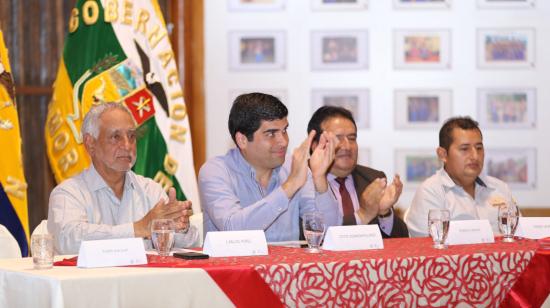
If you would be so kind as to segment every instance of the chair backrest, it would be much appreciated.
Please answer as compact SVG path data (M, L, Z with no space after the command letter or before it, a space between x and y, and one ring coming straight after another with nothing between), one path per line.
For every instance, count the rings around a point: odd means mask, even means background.
M199 246L202 247L203 242L204 238L203 225L203 216L202 211L201 213L197 213L193 214L190 218L190 224L196 227L199 234Z
M47 225L47 220L42 220L40 224L37 226L35 228L31 234L31 238L32 236L32 234L48 234Z
M20 258L22 257L20 248L16 240L5 226L0 225L0 258Z

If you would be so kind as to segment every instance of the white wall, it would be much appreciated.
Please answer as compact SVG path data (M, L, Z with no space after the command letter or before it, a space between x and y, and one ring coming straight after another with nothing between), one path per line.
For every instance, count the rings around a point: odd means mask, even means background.
M529 189L513 189L520 206L542 207L550 205L550 160L546 159L550 154L550 128L550 56L550 1L538 0L534 9L479 9L475 0L454 0L450 9L400 10L394 8L391 0L369 0L368 10L336 11L313 11L310 0L288 0L282 10L245 12L229 10L226 2L219 0L205 0L205 72L207 157L224 154L232 144L227 128L227 119L232 99L236 92L246 90L283 92L284 102L289 109L290 135L290 148L296 147L305 137L306 126L311 114L311 91L315 88L360 88L370 90L370 128L358 130L358 144L369 149L371 166L390 175L396 172L395 149L426 149L436 151L438 129L418 130L395 130L393 93L395 89L409 88L452 89L452 114L477 116L476 92L478 88L493 87L521 87L536 88L536 129L483 129L485 148L504 147L536 147L536 187ZM476 32L478 28L535 28L535 67L531 69L477 69L477 46ZM310 31L315 30L335 30L340 29L367 30L369 35L368 70L351 70L311 71ZM450 69L426 70L394 70L393 49L393 34L395 29L450 29L451 42ZM281 70L233 71L229 68L229 32L240 30L282 30L286 33L285 68ZM400 207L407 208L415 191L408 187L401 196Z

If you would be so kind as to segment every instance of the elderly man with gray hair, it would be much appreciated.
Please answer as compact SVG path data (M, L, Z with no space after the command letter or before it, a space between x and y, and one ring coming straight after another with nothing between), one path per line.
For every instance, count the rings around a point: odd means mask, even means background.
M179 247L188 247L198 244L199 238L198 232L189 222L189 217L192 213L191 201L177 201L175 188L170 188L167 195L160 184L131 171L136 159L136 124L130 112L124 105L117 103L104 103L91 108L84 118L82 132L84 144L92 162L89 168L77 175L64 181L55 188L50 195L48 219L48 231L53 234L56 252L62 254L73 254L78 253L81 241L107 239L137 237L147 239L151 237L150 224L153 219L163 218L174 219L177 229L175 245ZM148 240L145 247L150 245Z

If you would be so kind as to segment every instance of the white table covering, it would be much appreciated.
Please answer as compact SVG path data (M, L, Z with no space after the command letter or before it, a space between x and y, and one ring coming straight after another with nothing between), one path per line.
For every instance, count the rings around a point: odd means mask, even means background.
M73 267L56 267L45 270L34 270L31 257L21 259L0 259L0 307L50 307L54 308L93 307L148 307L233 307L232 303L223 292L204 270L200 269L162 268L143 268L127 267L84 269ZM64 256L58 256L55 260L61 260Z

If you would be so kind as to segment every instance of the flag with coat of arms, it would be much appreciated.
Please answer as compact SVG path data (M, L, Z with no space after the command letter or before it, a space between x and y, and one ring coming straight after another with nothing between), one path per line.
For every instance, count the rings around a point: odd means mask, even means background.
M137 161L133 168L134 172L153 179L165 188L176 187L178 200L193 200L193 212L200 213L200 208L197 184L193 162L192 145L187 111L173 53L165 23L157 0L122 1L116 0L78 0L71 13L68 32L54 87L54 92L49 106L45 129L47 152L52 169L58 182L77 174L89 166L90 160L83 145L80 128L84 116L93 105L115 101L125 105L131 112L138 126Z
M0 29L0 147L1 151L0 168L0 224L5 226L15 238L24 257L28 255L28 245L29 231L27 197L27 185L24 174L21 147L21 141L20 130L17 112L14 88L14 81L9 62L8 53L4 41L2 32Z

